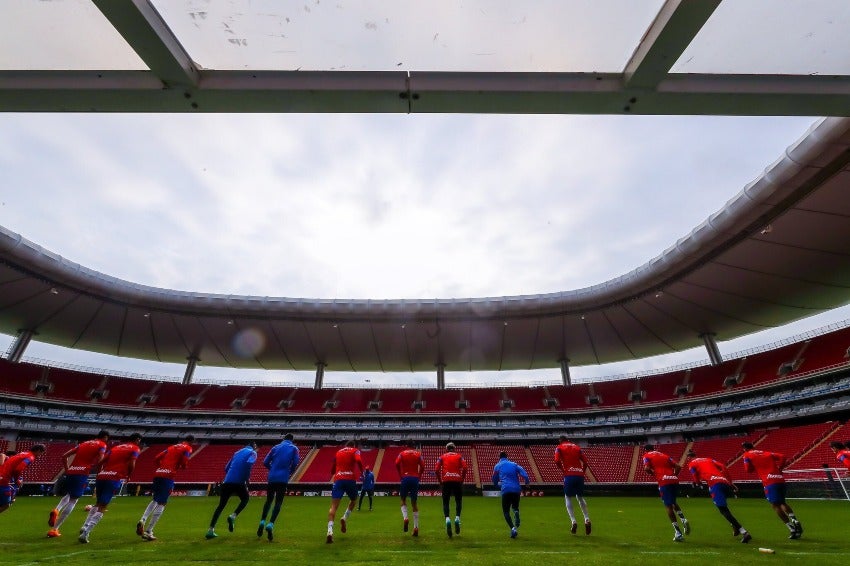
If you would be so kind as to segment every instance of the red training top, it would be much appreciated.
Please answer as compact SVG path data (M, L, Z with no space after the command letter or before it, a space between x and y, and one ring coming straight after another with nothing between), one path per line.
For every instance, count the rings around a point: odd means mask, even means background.
M0 468L0 486L9 486L13 482L22 483L22 474L26 467L32 463L35 459L35 455L29 451L23 451L8 458Z
M694 478L698 482L705 481L710 488L717 484L723 484L732 485L728 477L728 470L724 465L716 460L709 458L695 458L689 461L689 469Z
M363 467L360 451L354 447L344 447L337 452L333 461L331 471L333 475L333 481L346 480L350 480L354 481L357 476L355 474L355 464L358 464L362 471Z
M412 477L421 478L424 468L424 462L420 451L412 449L407 449L398 454L395 465L401 478L408 477Z
M107 450L107 445L103 440L97 439L93 439L81 443L64 454L65 458L73 453L74 457L66 471L66 475L89 475L93 467L101 461L103 456Z
M754 470L758 475L764 486L784 483L784 476L782 470L786 464L786 460L784 455L779 453L757 450L749 450L744 453L743 457L744 469L751 474Z
M850 449L846 449L839 451L836 455L836 459L849 469L850 469Z
M588 464L586 459L579 446L570 442L563 442L555 448L554 459L557 466L562 470L564 477L573 476L584 476L586 468Z
M643 467L653 475L657 481L659 486L672 485L680 483L676 471L677 466L673 459L668 455L658 451L649 451L644 454L643 459Z
M113 447L110 451L101 470L97 475L97 479L106 480L115 480L128 479L131 472L140 453L139 445L129 442Z
M439 482L464 482L467 471L467 465L465 460L462 455L456 452L447 452L440 456L436 463L435 470Z
M166 448L155 457L155 462L158 466L154 473L154 477L174 479L178 469L186 468L193 450L191 446L184 441Z

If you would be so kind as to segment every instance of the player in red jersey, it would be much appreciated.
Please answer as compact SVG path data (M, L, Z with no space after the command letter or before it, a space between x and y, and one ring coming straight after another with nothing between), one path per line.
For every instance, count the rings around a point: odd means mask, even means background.
M668 455L656 450L654 445L648 443L644 448L643 463L644 471L656 479L659 489L659 493L675 532L674 537L674 542L680 542L684 540L683 534L690 534L690 525L677 502L677 493L679 482L678 475L682 467ZM677 520L677 515L682 524L681 529Z
M195 441L194 435L186 435L183 441L169 447L159 453L155 458L157 468L154 472L152 491L152 500L148 505L136 526L136 532L143 540L150 541L156 540L153 530L164 510L174 486L174 481L177 471L186 468L193 451L191 444Z
M23 451L15 455L3 458L0 462L0 513L6 511L11 505L15 498L16 491L23 485L23 472L36 458L41 456L45 453L46 449L43 444L35 444L28 450Z
M454 530L455 534L460 534L463 489L463 485L467 472L467 464L463 456L456 451L455 443L449 442L446 446L446 452L438 458L435 468L437 479L442 488L442 498L447 536L452 537L452 523L450 517L450 500L454 496L455 508Z
M347 529L347 522L357 502L357 486L356 479L364 470L360 452L356 447L356 443L350 439L344 447L337 451L331 466L332 482L332 500L328 515L327 534L326 543L333 543L333 527L338 508L343 495L347 495L350 501L340 521L341 532L345 533ZM359 472L355 473L355 466L359 467Z
M847 444L838 441L834 441L830 443L831 450L832 449L836 456L836 459L846 468L850 471L850 448L848 448Z
M766 498L778 516L790 531L789 539L799 539L803 532L802 525L795 515L792 508L786 503L786 490L784 476L782 472L786 465L786 457L782 454L754 449L754 444L745 441L742 446L745 451L743 455L744 469L750 473L756 472L761 480Z
M80 531L78 540L82 543L88 543L90 534L94 527L98 524L112 499L120 490L122 483L128 479L132 473L141 450L139 446L141 435L135 432L128 438L126 442L113 447L108 452L106 457L96 478L95 490L96 494L96 505L92 506Z
M591 534L591 522L586 501L583 495L585 474L588 464L586 459L579 446L569 441L567 437L563 435L559 437L559 445L555 448L554 461L563 474L563 485L566 507L571 523L570 533L577 534L577 524L571 497L575 497L581 509L584 519L586 536Z
M705 482L708 486L710 494L713 502L722 516L731 524L735 536L741 535L741 543L749 543L752 539L751 535L737 520L732 514L728 507L727 500L733 493L737 493L737 489L731 480L726 466L716 460L709 458L699 458L694 451L689 451L687 455L688 467L694 479L694 485L698 486Z
M413 514L414 526L412 536L418 536L419 526L418 492L419 484L424 468L424 462L420 451L410 448L400 452L395 461L395 465L401 481L400 489L401 511L403 519L403 531L407 533L409 524L408 512L406 502L408 496L410 497Z
M59 529L73 510L88 485L88 476L104 460L107 450L107 442L109 438L109 433L102 429L95 439L83 442L66 452L62 457L65 476L63 482L66 493L55 508L49 512L48 524L52 528L48 531L47 536L53 538L61 536ZM73 460L68 461L73 455Z

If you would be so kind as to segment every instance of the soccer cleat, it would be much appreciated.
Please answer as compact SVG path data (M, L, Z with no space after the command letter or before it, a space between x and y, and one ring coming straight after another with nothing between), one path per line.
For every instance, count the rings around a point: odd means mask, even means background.
M445 522L446 526L446 531L449 538L452 538L453 535L452 530L452 524L450 519L446 518Z
M89 543L89 534L84 531L79 535L78 539L80 543L87 544Z
M418 537L419 531L418 527L414 527L412 534L413 537Z
M684 541L684 537L682 533L678 532L676 532L673 540L675 542L682 542Z
M51 529L47 532L47 537L50 538L56 538L61 537L61 534L58 529L55 528Z
M48 525L51 527L55 527L55 524L59 514L58 510L54 508L49 512Z
M142 539L146 541L153 541L157 540L153 533L149 531L145 531L142 535Z
M136 527L136 534L141 537L144 533L144 522L140 520L137 524Z
M591 523L588 519L585 523L585 533L586 535L590 535L591 533Z
M742 537L740 542L745 544L750 542L752 539L752 537L750 533L745 531Z
M274 536L273 531L274 527L273 523L268 523L265 528L267 535L267 537L270 542L273 540Z
M217 538L218 536L213 529L209 529L204 537L209 540L210 539Z
M345 518L342 518L340 521L341 531L342 533L346 533L347 531L347 522Z
M333 543L333 535L332 533L328 533L326 539L326 543L329 544Z
M262 537L265 526L265 521L261 520L258 527L257 532L257 537Z
M232 514L228 515L227 519L228 527L229 531L232 532L234 531L236 516Z
M409 519L405 518L404 520L403 518L403 532L408 532L409 528Z
M518 533L516 527L512 527L510 533L510 538L514 539L517 537Z
M689 521L685 520L682 520L682 524L684 533L686 535L690 535L691 531L691 527Z
M802 535L803 533L803 529L802 525L799 521L795 520L794 523L795 531L798 535Z
M460 534L461 530L461 522L459 517L456 517L454 521L454 530L455 534Z
M790 534L788 538L792 540L798 539L801 538L801 534L799 533L796 530Z
M570 530L571 534L573 534L573 535L577 533L577 523L573 522L571 525Z

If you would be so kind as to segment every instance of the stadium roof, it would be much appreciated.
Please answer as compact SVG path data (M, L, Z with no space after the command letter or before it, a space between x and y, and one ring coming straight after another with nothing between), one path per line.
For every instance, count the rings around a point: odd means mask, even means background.
M46 3L11 2L3 7L10 32L0 45L0 111L239 112L411 112L802 115L850 116L850 7L841 2L694 1L539 2L534 5L480 2L430 4L385 2L290 4L272 2L184 3L137 0L78 0ZM198 357L207 366L312 369L318 364L336 371L430 371L442 363L448 371L554 368L565 358L578 365L637 358L694 347L708 334L724 340L831 309L850 302L850 165L850 119L831 118L821 122L724 207L659 256L631 272L588 288L543 295L435 300L334 300L214 295L153 288L116 279L67 261L3 228L0 233L0 333L34 332L40 341L115 355L174 362ZM348 21L343 35L328 35Z

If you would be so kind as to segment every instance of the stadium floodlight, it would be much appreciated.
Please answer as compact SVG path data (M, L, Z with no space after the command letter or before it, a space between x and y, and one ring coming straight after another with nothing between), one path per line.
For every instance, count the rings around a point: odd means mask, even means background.
M16 363L20 361L26 349L35 333L33 330L26 329L22 329L10 347L7 357L9 362Z
M571 378L569 365L570 359L568 358L563 358L559 360L563 384L567 387L571 387Z
M703 333L699 335L703 340L712 366L718 366L723 363L723 359L716 342L716 334L712 333Z

